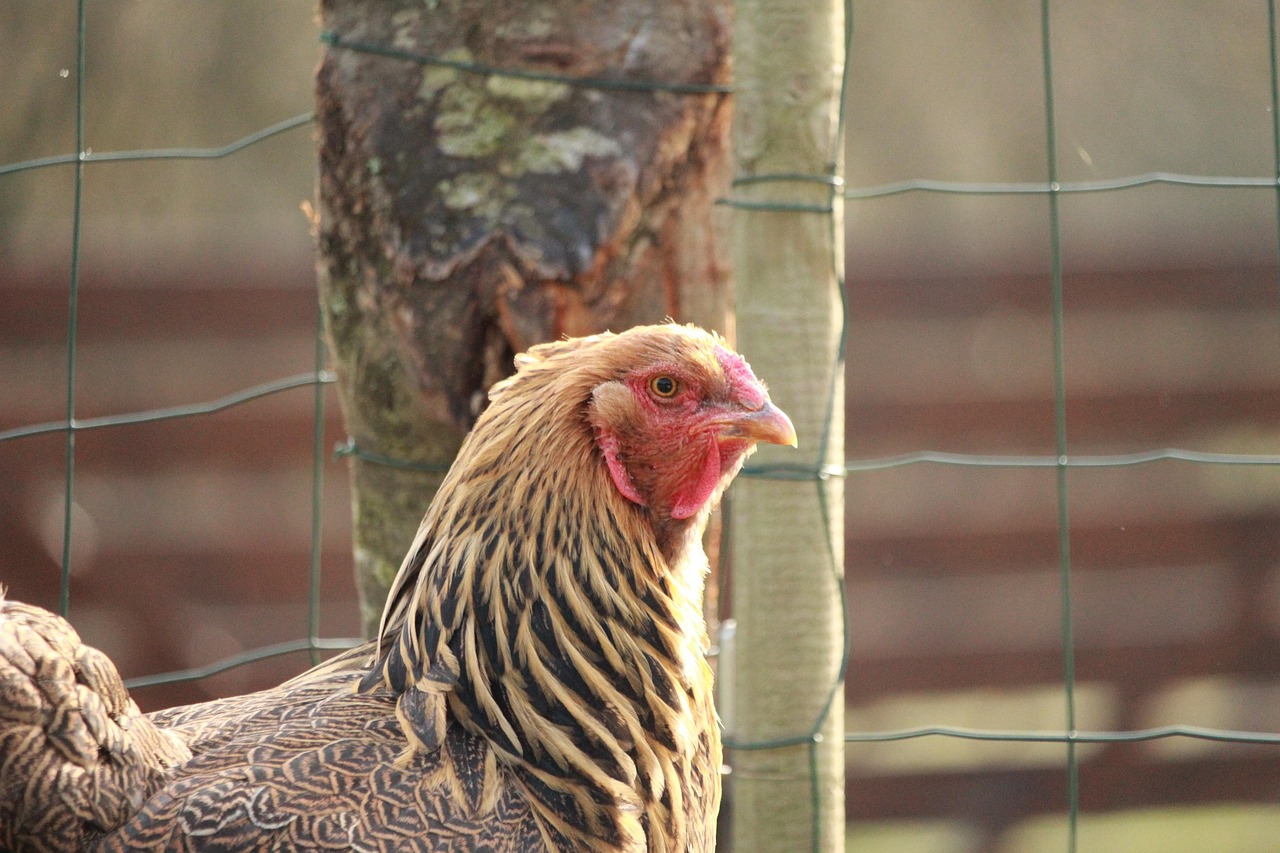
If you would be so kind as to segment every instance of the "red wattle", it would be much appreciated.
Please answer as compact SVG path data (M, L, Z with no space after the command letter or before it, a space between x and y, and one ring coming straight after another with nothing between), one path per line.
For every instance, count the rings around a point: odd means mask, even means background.
M684 519L695 515L709 500L721 477L721 460L718 443L714 440L707 441L707 449L701 471L696 479L678 493L670 514L676 519Z

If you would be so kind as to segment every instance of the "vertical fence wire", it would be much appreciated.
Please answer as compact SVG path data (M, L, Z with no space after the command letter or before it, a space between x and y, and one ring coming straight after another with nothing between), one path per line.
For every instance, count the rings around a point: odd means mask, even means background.
M1280 260L1280 59L1277 46L1277 21L1275 0L1268 0L1267 5L1268 31L1268 55L1270 79L1270 107L1273 163L1274 169L1273 184L1274 188L1277 237L1276 247L1278 260Z
M74 175L71 247L66 358L66 414L63 533L59 601L59 611L65 618L70 613L70 576L74 497L77 337L78 339L80 260L85 139L84 117L85 91L86 0L78 0L76 12L77 20L75 109L75 145L76 157Z
M1071 738L1076 732L1075 669L1075 652L1071 563L1066 402L1065 334L1059 184L1052 53L1051 0L1041 0L1041 34L1046 144L1046 175L1050 191L1046 197L1049 222L1052 301L1053 387L1055 448L1057 453L1056 478L1056 519L1058 534L1058 548L1065 717L1065 729L1068 735L1065 758L1067 778L1068 818L1068 852L1075 853L1077 845L1079 804L1079 771L1076 744Z
M323 545L323 500L325 449L325 386L318 381L313 384L313 438L312 447L310 545L308 583L308 635L309 655L312 665L320 663L320 596L321 560ZM326 354L323 325L323 310L317 301L314 337L314 373L319 378L324 373Z

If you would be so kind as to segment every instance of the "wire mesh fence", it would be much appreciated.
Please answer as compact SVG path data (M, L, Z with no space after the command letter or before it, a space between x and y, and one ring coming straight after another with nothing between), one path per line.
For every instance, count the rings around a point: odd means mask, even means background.
M1174 424L1159 413L1170 401L1157 393L1141 401L1135 376L1143 371L1144 321L1134 305L1157 295L1138 295L1144 288L1158 291L1169 301L1145 310L1183 310L1190 304L1233 306L1228 275L1202 274L1195 292L1149 282L1178 280L1177 246L1165 247L1166 257L1145 258L1136 266L1152 272L1127 277L1088 270L1098 260L1089 241L1106 242L1082 220L1082 212L1107 212L1096 202L1085 208L1086 197L1128 195L1126 211L1140 218L1161 218L1148 207L1156 202L1151 192L1187 188L1177 201L1192 206L1211 206L1210 194L1232 195L1250 210L1251 260L1199 260L1200 266L1255 266L1252 297L1242 315L1256 311L1261 328L1274 325L1275 244L1277 234L1273 208L1276 183L1274 103L1276 96L1274 7L1254 9L1246 20L1221 20L1211 13L1198 17L1192 8L1144 7L1127 17L1105 3L1070 9L1048 2L1039 4L1037 21L1028 20L1029 8L1010 11L1008 31L1021 39L1015 44L982 42L974 65L986 63L993 77L1019 61L1022 100L1012 104L1014 83L982 93L1009 97L1009 103L994 105L984 114L1014 113L1023 128L1029 124L1032 37L1038 66L1041 144L1015 149L1041 152L1040 180L938 180L930 176L887 181L872 181L845 190L851 209L850 270L857 277L860 257L876 259L876 247L859 247L858 222L877 232L875 216L915 216L940 195L958 199L947 210L955 216L992 215L1017 241L1037 247L1027 273L955 272L948 295L926 292L926 287L906 285L911 270L896 279L907 295L885 295L892 284L877 284L874 272L863 286L877 293L857 295L850 330L851 360L863 359L871 366L850 384L851 406L857 407L859 390L868 390L883 398L882 406L868 405L849 420L852 447L873 446L873 441L857 441L859 428L896 413L905 416L898 428L937 436L970 449L962 452L914 449L856 456L848 462L851 526L860 518L884 528L890 515L852 497L861 489L879 489L882 501L895 484L878 472L894 470L923 509L912 516L944 532L890 532L880 539L868 535L850 548L851 598L858 616L889 632L894 631L871 605L858 609L859 595L872 597L878 588L900 588L878 602L898 605L894 613L906 621L911 605L939 607L926 617L946 623L948 610L972 606L980 615L956 620L980 634L1000 635L1009 646L1034 641L1044 650L1051 639L1042 625L1052 618L1058 626L1060 709L1052 709L1054 697L1026 685L1048 685L1048 655L1003 647L998 653L958 639L945 624L916 627L915 646L929 653L884 654L874 665L856 657L849 675L854 703L850 710L850 811L869 823L851 833L851 842L866 841L868 849L895 849L875 830L876 809L858 809L855 800L864 797L880 803L880 815L909 816L884 804L932 788L938 797L952 797L964 805L927 810L937 826L953 827L967 815L986 810L989 818L970 823L971 833L953 832L936 849L1202 849L1196 844L1222 849L1265 849L1276 830L1275 789L1267 783L1253 789L1222 783L1218 798L1261 804L1253 814L1263 824L1218 822L1210 812L1199 813L1199 819L1219 832L1210 843L1165 810L1170 832L1147 826L1145 838L1121 831L1122 821L1102 821L1101 812L1200 803L1213 796L1202 791L1194 794L1196 775L1212 773L1213 762L1180 764L1170 756L1207 755L1192 744L1199 739L1239 742L1263 749L1275 743L1275 720L1268 715L1235 717L1257 727L1248 731L1184 724L1150 726L1142 724L1177 707L1183 714L1205 715L1204 706L1165 704L1170 694L1188 695L1184 679L1211 694L1215 677L1185 658L1186 648L1138 628L1126 639L1100 640L1128 617L1140 622L1141 605L1130 609L1099 604L1093 586L1110 573L1121 575L1136 565L1153 563L1159 567L1139 582L1140 571L1129 572L1130 596L1159 598L1151 586L1182 584L1179 567L1208 553L1202 543L1180 555L1170 542L1180 539L1192 513L1171 507L1170 491L1191 487L1205 504L1201 512L1209 517L1196 535L1202 542L1232 527L1265 529L1274 522L1268 499L1250 510L1257 515L1241 522L1241 507L1209 506L1214 496L1191 485L1199 475L1170 471L1181 465L1202 466L1215 472L1204 476L1226 483L1243 476L1248 466L1261 466L1258 476L1270 481L1275 460L1268 440L1251 442L1196 428L1201 415ZM1160 41L1156 34L1180 31L1192 17L1206 31L1224 39L1222 56L1250 55L1251 129L1266 131L1250 148L1262 172L1221 174L1146 170L1113 176L1066 179L1094 167L1088 151L1094 142L1081 132L1079 92L1087 86L1060 73L1064 58L1074 74L1089 73L1090 61L1104 67L1110 49L1123 38L1107 32L1109 27L1140 43ZM975 394L986 406L959 401L960 392L943 386L947 378L960 379L960 371L938 360L936 376L893 367L894 355L907 360L913 347L922 352L936 351L968 362L977 351L1012 361L984 374L987 385ZM1217 651L1211 669L1223 674L1223 680L1269 683L1276 664L1269 652ZM1229 387L1248 382L1232 364L1209 379L1167 378L1152 382L1174 396L1202 382L1230 398ZM894 763L886 753L866 751L862 745L885 740L898 742L929 737L937 754ZM894 692L927 694L928 685L937 691L927 711L939 717L967 720L969 725L895 727L894 722L919 721L921 712ZM1129 337L1135 345L1112 349L1110 356L1126 350L1117 371L1128 371L1132 383L1099 380L1101 358L1091 348L1108 347L1108 336ZM1129 110L1110 113L1111 121L1121 127L1142 120L1145 104L1123 87L1133 79L1106 67L1097 74L1116 90L1130 94ZM1179 330L1188 346L1217 347L1221 344L1211 320L1198 318ZM960 89L937 81L938 67L963 75L967 84L984 73L957 60L950 63L916 71L928 84L953 94ZM871 348L894 345L874 327L881 324L898 332L938 333L939 339L901 340L888 358L869 355ZM947 743L969 738L1028 747L1021 752L986 751L986 759ZM999 331L1015 336L1021 324L1034 331L1042 345L1022 349L1009 343L993 347L991 340ZM970 426L969 438L946 425L908 426L906 421L922 419L931 404L938 416ZM1154 54L1138 49L1121 61L1126 72L1134 65L1149 90L1155 68L1141 68ZM1269 646L1272 629L1264 616L1261 625L1245 616L1232 629L1259 636L1258 646ZM1194 620L1195 602L1154 606L1165 620ZM970 665L971 688L962 689L940 672L948 659L956 666ZM1209 450L1142 442L1162 434L1220 446ZM1237 398L1235 411L1220 413L1224 421L1248 422L1265 417ZM922 386L927 378L937 399L930 404L901 387L885 390L889 381ZM969 329L968 351L940 338L954 333L940 318L955 317L955 326ZM1098 312L1109 310L1133 324L1103 333ZM1061 751L1022 763L1036 742L1052 742ZM1142 227L1124 221L1111 223L1136 243L1143 239ZM887 702L857 684L862 674L892 696ZM918 199L912 209L889 209L885 203L906 194ZM1042 729L1009 725L1017 717L1055 721ZM943 35L930 46L943 52L960 50L955 38ZM944 244L960 267L970 262L955 239ZM970 12L947 15L946 25L974 26ZM1073 116L1065 121L1059 108L1064 90L1072 95ZM1020 604L1029 609L1023 616L1044 621L1033 627L1008 612ZM1034 593L1020 594L1017 587L1029 580L1028 564L1035 564ZM1034 363L1037 378L1012 381L1026 362ZM980 601L1004 595L1005 611L983 608ZM993 162L993 151L967 165L977 173ZM1037 419L1033 437L1011 418L1031 418ZM1231 753L1242 766L1261 758L1256 752ZM994 505L979 523L979 510L955 510L983 502ZM878 642L871 629L854 631L854 641ZM927 108L945 113L941 93L933 92ZM871 717L887 724L882 731L859 730ZM927 824L915 823L916 843L927 843ZM894 669L914 666L930 671L920 678ZM1172 53L1158 63L1164 70L1185 58ZM867 376L876 368L888 370L889 378L879 383ZM872 16L880 23L893 17L868 9L859 26ZM905 581L885 580L888 572L913 572ZM1023 393L1037 400L1037 406L1009 401ZM1107 630L1097 624L1101 611L1108 611L1112 620ZM1103 500L1106 490L1123 490L1121 500ZM1014 695L1022 697L1023 711L1010 714ZM884 567L859 568L859 562L884 560ZM1007 164L1009 172L1028 168L1026 160ZM1093 818L1091 833L1082 828L1082 814ZM903 306L912 296L926 302L923 307ZM1167 243L1190 239L1170 230ZM983 422L983 410L995 419L1010 418L997 424ZM1145 529L1127 526L1146 514ZM936 240L923 226L913 236ZM943 231L955 223L929 218ZM1187 155L1173 160L1190 164L1198 158ZM945 566L953 566L954 577L942 578ZM894 442L881 436L880 446L889 450ZM1118 289L1100 293L1104 280ZM1124 499L1147 505L1139 512ZM860 332L872 340L861 350ZM1166 750L1153 742L1176 741ZM941 283L941 273L923 275ZM973 287L980 295L955 292ZM1125 595L1120 589L1111 589L1108 596ZM926 519L930 512L951 517ZM859 328L859 310L868 322ZM1157 102L1160 92L1144 93ZM1219 570L1230 577L1230 563ZM1187 82L1180 76L1170 89ZM1009 387L1026 380L1015 393ZM1112 149L1115 161L1126 158ZM1135 468L1154 469L1128 475ZM1035 206L1019 200L1034 197ZM862 119L875 122L880 113ZM928 253L930 246L911 248ZM1221 452L1230 443L1238 449ZM1161 792L1152 792L1152 778ZM915 315L914 324L901 318Z
M991 181L943 180L921 177L862 186L844 186L845 176L835 172L821 176L798 176L802 179L824 180L838 189L854 211L850 263L857 289L859 222L877 213L866 207L904 196L944 196L1035 199L1044 231L1042 266L1047 270L1030 281L1043 290L1035 296L1036 304L1048 314L1047 328L1041 326L1050 359L1036 361L1036 367L1048 367L1049 439L1042 431L1037 440L1039 451L1006 450L995 440L988 447L954 451L914 448L890 453L861 455L850 459L843 470L787 471L757 469L744 472L744 476L768 476L818 480L846 476L849 492L873 491L882 481L869 478L920 471L913 487L927 491L946 488L932 471L981 471L1038 472L1053 475L1047 506L1051 507L1052 522L1037 528L1037 535L1051 529L1055 584L1035 586L1036 591L1053 594L1058 647L1060 724L1046 727L981 727L936 723L898 727L863 728L868 715L857 713L875 699L855 684L852 695L851 730L844 736L850 751L850 765L857 776L862 746L874 744L896 745L919 740L1055 746L1059 751L1045 790L1057 789L1049 806L1024 803L990 821L995 836L977 839L960 831L938 849L1013 849L1014 842L1000 836L1031 817L1058 810L1065 823L1062 833L1037 849L1076 849L1080 846L1082 813L1161 803L1159 792L1136 804L1082 802L1082 773L1087 774L1096 754L1085 750L1162 742L1232 744L1271 749L1280 744L1280 731L1273 727L1240 728L1179 722L1167 725L1138 726L1134 714L1121 714L1123 726L1105 727L1094 723L1107 717L1080 711L1080 691L1103 679L1117 685L1120 692L1135 688L1124 680L1144 681L1141 663L1118 665L1108 669L1097 655L1089 655L1089 672L1082 679L1078 659L1077 629L1083 618L1078 605L1080 528L1089 526L1088 560L1097 560L1092 516L1083 524L1074 517L1073 508L1082 506L1081 493L1092 498L1099 486L1078 478L1126 469L1186 465L1218 470L1258 470L1270 477L1272 466L1280 465L1280 455L1272 451L1273 443L1255 449L1209 450L1168 445L1131 448L1113 452L1079 450L1080 446L1104 447L1131 444L1124 435L1114 435L1080 442L1067 430L1074 410L1080 423L1088 419L1073 408L1071 373L1079 350L1073 348L1071 293L1070 250L1064 246L1065 199L1100 194L1132 193L1162 187L1186 188L1198 193L1264 192L1275 196L1272 214L1280 205L1280 85L1277 81L1277 38L1274 2L1267 3L1264 28L1244 28L1251 41L1237 47L1256 52L1268 68L1270 138L1265 142L1272 153L1271 175L1196 174L1178 171L1146 171L1135 174L1077 180L1063 180L1063 145L1056 108L1062 72L1055 58L1055 25L1063 11L1043 0L1038 9L1035 51L1038 55L1043 160L1040 165L1043 181ZM78 437L99 430L129 429L141 424L202 418L281 394L309 389L313 392L313 427L310 490L310 561L307 574L308 598L305 622L296 628L302 639L271 643L198 666L132 678L130 686L143 687L202 678L260 660L286 654L307 653L314 659L323 652L355 644L355 638L327 638L321 634L320 572L324 518L324 465L334 451L325 434L326 413L324 387L334 379L326 370L317 320L313 369L256 384L207 401L81 417L77 397L78 340L82 230L85 220L82 201L87 172L113 162L227 159L222 168L235 169L235 156L280 134L304 131L312 121L307 112L264 127L222 147L141 149L115 152L91 152L86 142L85 113L87 103L85 54L93 33L87 32L85 4L80 2L77 24L75 68L70 75L76 84L74 153L39 157L0 164L0 180L9 180L16 174L46 169L66 169L74 172L69 253L65 361L65 419L19 426L0 432L0 444L13 446L45 436L62 436L63 479L59 605L64 613L74 612L73 542ZM1264 597L1255 616L1263 626L1255 637L1250 660L1210 660L1201 670L1219 666L1229 674L1242 674L1265 686L1273 684L1274 667L1278 659L1272 646L1279 621L1270 610L1274 590L1267 586L1272 557L1266 552L1261 556L1263 581L1250 589ZM931 684L927 674L915 680L892 675L893 668L925 661L928 655L886 654L881 663L858 663L857 642L864 634L856 624L846 626L853 669L838 674L831 691L832 701L841 700L844 676L869 675L890 698ZM893 778L911 780L927 789L928 794L940 800L956 790L944 777L964 774L946 766L942 772L868 772L867 777L902 796L903 789ZM966 802L959 805L926 805L914 811L905 808L892 812L897 819L957 819L957 809L1001 811L989 803ZM851 550L850 565L879 548L882 555L910 554L911 536L899 532L885 538L896 543L892 546L859 540ZM799 722L794 737L763 744L738 744L740 748L773 748L810 742L822 723L819 719L811 728ZM1280 794L1273 785L1246 793L1230 789L1221 799L1275 804ZM851 348L861 347L858 310L874 313L875 306L853 299L848 336ZM857 51L863 19L859 4L851 2L846 9L852 26L847 34L850 50ZM1241 514L1265 527L1276 520L1272 507L1264 502L1263 507L1236 513L1229 522L1238 526ZM985 494L971 480L949 494L958 500L981 499ZM1042 673L1004 680L987 678L987 682L1004 686L1042 682ZM1245 411L1241 418L1266 425L1272 410ZM855 850L863 842L870 849L879 843L873 833L865 836L851 835ZM881 408L889 412L908 410L919 402L892 402ZM1160 653L1185 653L1194 643L1155 648ZM1270 823L1261 823L1261 831L1273 834L1280 829L1280 817L1273 816ZM963 685L964 675L936 678L935 684ZM1280 218L1277 214L1272 225L1274 246L1280 246ZM998 547L1009 539L987 534L985 547ZM854 809L853 816L865 824L876 823L876 817ZM828 210L796 209L794 215L826 215ZM883 580L883 572L858 573L876 584ZM1202 525L1208 536L1222 536L1212 522ZM1278 300L1262 307L1272 315L1265 320L1271 323ZM971 563L989 559L987 550L970 557ZM1274 752L1267 752L1265 768L1275 768ZM849 80L852 87L871 84L855 76ZM855 505L852 523L858 525L862 505ZM466 69L474 73L496 73L498 68ZM1266 390L1274 390L1265 376L1256 383ZM1009 777L1025 782L1032 776L1013 772ZM1261 313L1253 301L1241 313ZM856 606L860 590L855 579L852 596ZM996 660L995 667L1016 659L1017 655ZM860 418L851 418L851 431L859 430ZM964 667L962 656L950 662L951 667ZM939 534L938 540L948 547L955 542ZM989 776L980 776L977 783L993 784ZM999 800L1002 789L997 788L988 796ZM1248 601L1233 600L1233 606L1248 607ZM865 786L854 785L854 797L865 790ZM1185 615L1170 611L1166 618L1177 619ZM1169 794L1166 802L1184 802ZM1164 548L1176 553L1178 542ZM984 433L978 440L992 439L992 433ZM366 49L360 45L339 45L353 49ZM1091 567L1089 583L1099 570ZM1048 612L1041 601L1037 613ZM850 383L855 395L860 383ZM911 342L899 341L899 347L908 347ZM935 612L924 619L942 618ZM1093 628L1092 616L1083 620ZM738 619L749 618L749 614L736 614ZM962 788L972 796L973 786ZM1213 404L1230 407L1231 401ZM1089 328L1085 317L1080 328ZM894 324L882 323L892 332ZM1012 301L1028 297L1020 293ZM1195 398L1208 406L1207 398ZM876 849L891 849L886 843ZM1128 592L1139 596L1147 591ZM422 62L424 57L407 57Z

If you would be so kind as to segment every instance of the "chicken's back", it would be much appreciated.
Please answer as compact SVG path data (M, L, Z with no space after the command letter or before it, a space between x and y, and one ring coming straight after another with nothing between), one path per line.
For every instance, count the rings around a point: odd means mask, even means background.
M383 690L356 693L359 669L326 666L271 690L143 715L128 694L114 666L100 651L85 645L66 621L42 609L0 598L0 850L27 853L74 851L216 850L327 850L536 851L573 848L562 837L550 837L533 815L523 789L485 741L455 725L438 751L409 755L395 711L395 696Z
M102 839L96 850L200 850L214 838L219 851L337 849L363 851L418 850L443 851L542 851L549 847L523 795L505 768L498 765L487 743L454 726L446 743L434 753L408 755L395 712L395 697L385 691L353 692L360 673L343 672L231 699L160 712L153 719L190 743L194 754L121 830Z

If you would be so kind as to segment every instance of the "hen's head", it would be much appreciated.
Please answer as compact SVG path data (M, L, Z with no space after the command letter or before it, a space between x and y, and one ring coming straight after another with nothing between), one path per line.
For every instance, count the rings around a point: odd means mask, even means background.
M495 409L512 390L520 396L542 385L548 397L567 398L577 413L579 429L586 427L610 486L629 503L646 509L661 539L711 507L759 441L795 446L797 437L789 418L771 402L766 389L745 361L718 337L695 327L670 324L634 328L619 334L607 334L538 346L517 360L520 371L507 388L495 389Z
M613 483L624 498L652 510L659 518L686 519L700 512L736 472L758 441L795 445L796 437L790 419L770 402L766 389L743 359L715 339L682 329L683 334L660 335L648 356L629 364L622 377L595 386L588 411L595 438Z

